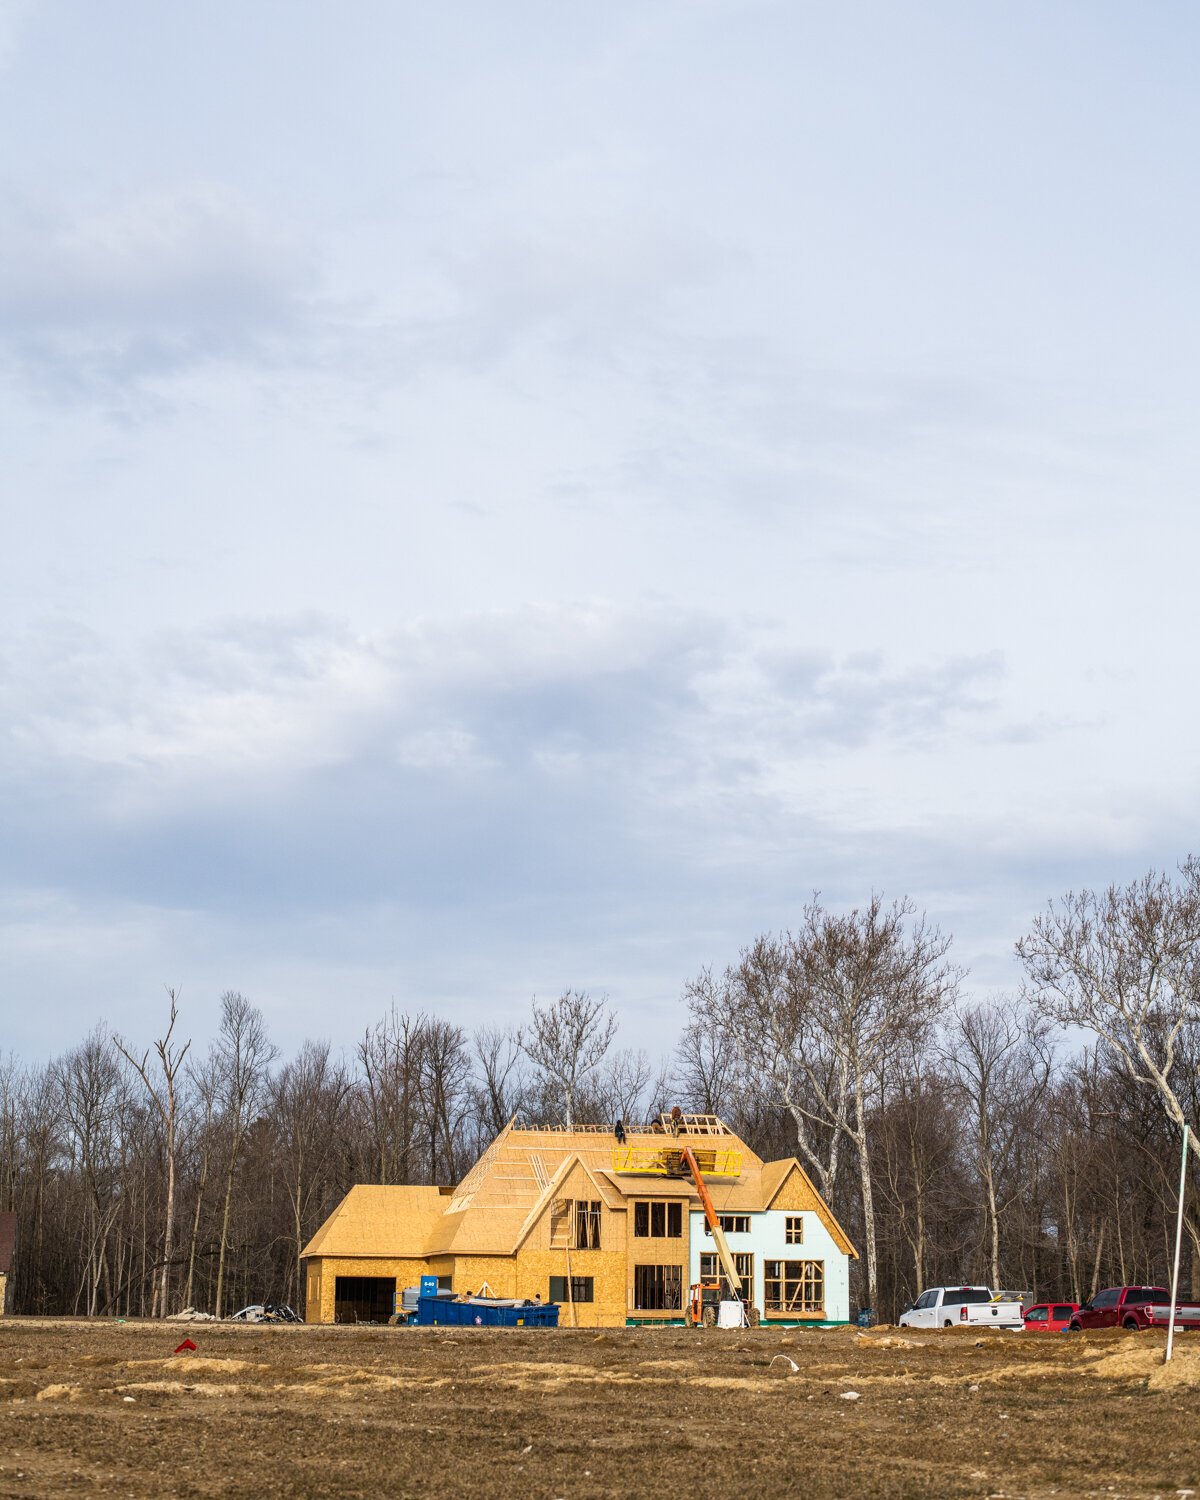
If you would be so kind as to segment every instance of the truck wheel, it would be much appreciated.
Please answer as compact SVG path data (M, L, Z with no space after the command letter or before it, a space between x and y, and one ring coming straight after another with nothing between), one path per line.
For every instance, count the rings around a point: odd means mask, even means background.
M761 1314L758 1309L753 1307L748 1310L748 1318L750 1327L759 1327L761 1323Z
M695 1325L695 1318L690 1304L685 1313L685 1326L692 1329Z
M946 1319L943 1324L943 1327L947 1329L953 1328L954 1324L952 1320Z
M1130 1317L1125 1319L1122 1325L1124 1329L1132 1331L1140 1331L1140 1326L1136 1319Z
M717 1321L717 1312L715 1308L711 1307L705 1307L702 1312L702 1323L704 1327L711 1328L715 1326Z
M1069 1323L1066 1331L1071 1332L1078 1333L1082 1332L1082 1324L1073 1321Z

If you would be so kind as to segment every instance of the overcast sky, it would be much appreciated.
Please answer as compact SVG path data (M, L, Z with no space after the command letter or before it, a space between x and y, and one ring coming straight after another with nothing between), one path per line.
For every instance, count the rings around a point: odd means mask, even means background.
M236 987L261 1006L285 1051L309 1034L347 1045L393 1001L474 1023L510 1019L569 985L611 995L626 1045L668 1045L686 978L791 921L814 889L834 906L907 893L944 927L981 993L1017 984L1012 944L1051 895L1174 864L1197 845L1196 570L1200 377L1197 11L1184 3L807 3L803 0L482 0L478 3L0 0L0 998L5 1046L34 1061L101 1021L147 1042L177 985L189 1035L209 1035L219 992Z

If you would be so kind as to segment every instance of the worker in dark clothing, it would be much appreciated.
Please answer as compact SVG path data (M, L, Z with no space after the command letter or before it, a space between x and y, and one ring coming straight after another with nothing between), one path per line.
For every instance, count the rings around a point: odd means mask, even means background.
M614 1128L614 1133L618 1144L623 1145L626 1143L626 1133L623 1120L618 1119Z

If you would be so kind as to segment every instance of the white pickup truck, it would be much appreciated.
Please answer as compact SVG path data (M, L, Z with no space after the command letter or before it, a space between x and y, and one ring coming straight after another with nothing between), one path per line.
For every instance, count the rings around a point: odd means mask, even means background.
M939 1287L926 1289L900 1317L898 1326L911 1328L972 1327L988 1326L1015 1330L1024 1328L1023 1310L1020 1301L995 1296L989 1288L977 1286Z

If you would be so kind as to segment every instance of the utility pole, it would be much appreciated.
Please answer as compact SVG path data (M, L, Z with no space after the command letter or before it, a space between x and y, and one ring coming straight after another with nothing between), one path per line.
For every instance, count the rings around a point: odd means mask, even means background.
M1179 1271L1183 1222L1187 1156L1189 1140L1189 1128L1186 1123L1183 1127L1183 1132L1177 1214L1177 1226L1171 1287L1171 1305L1164 1363L1171 1360L1173 1352L1173 1341L1176 1316Z

